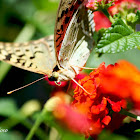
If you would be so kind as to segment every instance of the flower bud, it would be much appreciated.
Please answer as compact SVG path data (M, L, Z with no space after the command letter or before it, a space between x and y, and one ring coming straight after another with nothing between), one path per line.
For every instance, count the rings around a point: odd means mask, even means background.
M46 110L52 112L50 111L54 111L54 110L58 105L59 104L64 104L62 103L69 104L71 99L71 97L69 95L62 93L64 94L57 95L53 97L52 97L48 100L44 106L44 107Z
M33 114L34 112L39 111L41 110L41 106L39 102L36 100L31 100L29 101L28 101L23 105L21 109L21 114L22 112L25 116L29 116Z
M135 13L131 13L127 15L127 20L128 22L132 22L133 23L135 21L136 15Z

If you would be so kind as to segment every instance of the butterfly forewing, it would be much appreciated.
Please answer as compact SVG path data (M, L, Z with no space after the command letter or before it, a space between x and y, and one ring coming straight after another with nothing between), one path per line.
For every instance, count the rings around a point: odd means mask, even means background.
M86 0L61 0L59 6L59 10L58 8L56 23L54 37L55 42L54 43L56 48L56 52L57 56L58 56L62 43L63 40L67 29L75 12L76 12L78 8L83 2L88 1Z
M70 79L75 77L75 75L79 73L80 67L84 66L89 56L91 50L93 46L93 42L92 35L94 31L93 14L88 10L86 10L85 5L86 0L61 0L57 16L55 31L54 35L54 39L51 37L48 38L46 37L38 40L25 43L0 43L0 60L10 63L10 64L23 69L42 74L48 75L48 77L52 76L52 73L56 65L61 67L59 75L58 81L66 80L70 80Z
M54 41L53 36L49 36L51 37L46 37L38 40L25 43L8 43L0 42L0 60L2 60L10 64L23 69L38 73L43 74L51 75L52 71L56 64L56 59L54 47Z
M84 66L88 58L93 47L93 37L92 37L94 30L93 14L90 10L86 10L84 5L82 4L81 4L73 16L70 23L68 27L64 38L62 44L61 49L59 53L58 59L60 63L61 66L66 69L70 66L72 66L75 70L78 75L80 68L80 67ZM75 66L77 67L74 67Z

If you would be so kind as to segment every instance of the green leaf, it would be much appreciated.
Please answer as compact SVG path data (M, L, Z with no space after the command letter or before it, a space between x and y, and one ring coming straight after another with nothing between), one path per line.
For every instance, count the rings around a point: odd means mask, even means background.
M16 113L17 113L17 107L15 102L13 101L15 100L9 99L0 99L0 115L6 116L10 116Z
M63 133L61 138L63 139L61 140L85 140L85 137L83 136L78 135L67 131L62 131L65 133Z
M40 1L36 0L32 0L34 4L39 10L52 11L56 10L58 8L59 0L54 0L56 1L52 0L53 1L47 0L38 0Z
M132 29L131 29L120 19L119 19L108 29L107 29L100 41L99 41L97 45L96 52L101 53L114 53L121 52L135 48L139 47L140 41L140 32L136 32L134 33Z
M127 137L115 134L112 133L108 131L101 131L103 132L99 135L98 140L129 140Z
M16 131L14 132L6 132L4 133L5 132L2 133L1 131L0 136L0 140L23 140L23 138L22 134L18 133ZM3 128L2 127L2 129L3 129Z
M140 129L136 129L135 132L139 132L140 134Z

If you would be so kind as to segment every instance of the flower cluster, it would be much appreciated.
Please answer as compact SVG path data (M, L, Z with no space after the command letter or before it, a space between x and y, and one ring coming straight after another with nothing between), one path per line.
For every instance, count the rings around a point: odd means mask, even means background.
M110 129L112 130L118 128L122 122L122 121L125 116L118 113L119 112L123 109L133 109L131 108L139 109L140 97L139 93L140 87L140 71L139 71L131 64L126 61L121 61L116 64L107 66L106 68L104 63L101 64L98 69L90 73L90 75L79 81L79 85L80 83L88 92L89 93L84 92L79 86L77 86L74 92L74 100L72 104L72 105L83 113L86 114L93 124L97 124L98 122L98 128L99 126L101 130L102 129L106 127L109 128L112 126L114 127ZM130 103L134 105L129 108L127 107L128 103ZM91 130L96 128L90 128L90 135L94 134ZM115 123L113 118L118 118L116 123ZM92 126L95 127L95 125Z
M110 5L114 5L114 2L118 0L89 0L87 4L86 3L86 7L90 9L95 10L99 9L99 8L107 6L108 8Z
M70 104L66 104L64 100L60 98L61 102L54 108L53 113L57 120L66 127L74 132L83 134L87 137L91 136L96 137L104 128L108 129L112 131L120 127L124 118L128 115L126 114L121 114L120 111L125 110L125 111L136 112L135 114L139 114L140 110L140 93L139 95L140 89L140 71L134 66L128 62L123 60L113 65L108 65L106 68L105 63L100 64L100 66L95 70L91 72L88 76L84 76L83 79L79 80L79 84L86 90L83 90L78 84L76 87L72 85L74 92L73 100ZM109 20L104 14L100 12L103 8L109 12L112 17L115 14L120 13L123 19L127 22L131 21L126 18L122 14L131 16L136 13L136 9L140 9L140 2L137 0L120 0L116 1L110 0L111 1L105 0L89 0L86 7L95 11L94 14L95 30L97 31L103 28L107 28L111 26L111 22ZM115 5L110 7L109 6L115 3Z
M117 129L121 125L123 120L126 116L119 113L122 109L130 110L131 109L139 109L140 97L139 93L140 89L140 71L133 65L126 61L121 61L114 65L109 65L105 68L105 63L100 64L100 65L97 69L93 71L87 76L86 76L81 80L79 80L79 84L88 92L86 92L77 85L77 86L74 92L74 98L73 102L69 105L61 104L55 108L55 115L57 119L66 124L68 128L75 132L78 132L84 134L88 137L89 135L94 137L102 131L102 129L107 128L111 130ZM130 102L132 106L128 108Z
M119 13L124 16L125 16L130 13L134 13L138 10L140 10L140 1L138 0L120 0L116 1L114 6L112 6L109 8L109 12L111 15L115 15L115 14Z
M116 66L109 68L106 69L103 73L101 79L102 77L101 84L102 85L101 89L104 94L112 94L116 96L124 99L128 99L129 101L133 102L134 108L136 108L140 109L140 107L138 105L140 101L140 94L138 94L140 91L140 71L134 66L128 62L126 61L120 61ZM109 83L111 84L108 84Z
M119 0L113 1L109 0L111 1L105 1L104 4L113 3L111 4L113 5L108 8L107 9L111 16L112 14L112 16L118 13L120 13L121 17L128 21L132 21L132 18L135 17L135 14L137 10L140 10L140 1L138 0ZM99 0L95 1L96 0L91 0L87 3L86 7L93 10L98 10L94 12L94 18L95 26L95 30L98 31L102 28L107 28L111 27L111 23L109 19L100 11L102 11L99 6L103 5L102 6L103 9L104 7L103 2ZM98 6L97 4L98 2Z

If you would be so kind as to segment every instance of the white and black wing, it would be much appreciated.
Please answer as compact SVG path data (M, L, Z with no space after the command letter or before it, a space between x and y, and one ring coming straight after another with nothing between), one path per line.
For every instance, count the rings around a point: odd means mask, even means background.
M41 74L47 74L48 76L51 75L52 71L56 64L56 59L54 45L54 40L53 36L49 36L51 37L47 37L37 40L24 43L8 43L0 42L0 60L8 63L15 66L29 71Z
M58 58L60 66L66 69L70 66L69 65L73 67L78 75L80 68L77 67L82 67L85 65L85 64L88 58L93 47L93 42L94 42L93 38L94 26L95 26L93 20L93 14L90 10L86 10L85 6L82 4L81 4L73 16L68 27L64 38L62 44L59 54ZM76 67L74 67L75 65Z

